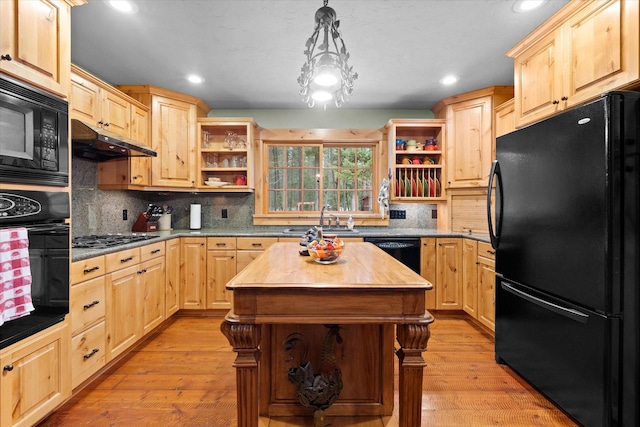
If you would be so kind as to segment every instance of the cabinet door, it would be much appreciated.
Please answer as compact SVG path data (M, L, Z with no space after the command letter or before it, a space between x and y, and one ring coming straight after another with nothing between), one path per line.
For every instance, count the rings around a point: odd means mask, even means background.
M421 238L421 260L420 275L433 284L433 289L426 292L426 310L434 310L437 308L436 303L437 281L437 269L436 240L435 238Z
M195 161L195 123L196 117L195 106L191 104L158 96L152 96L152 148L159 155L151 160L152 170L151 177L153 186L188 187L194 187L196 166Z
M537 121L558 112L564 104L559 103L562 96L562 59L560 51L561 47L561 36L559 30L549 34L514 59L515 73L515 100L516 124L520 126Z
M141 266L140 284L142 307L142 311L141 315L142 323L142 336L144 336L153 330L156 326L160 325L165 318L165 261L164 257L159 257L143 262Z
M69 88L70 62L70 5L61 0L34 0L30 1L12 0L2 0L0 4L0 54L11 57L0 61L0 70L26 80L64 98L68 98Z
M135 343L140 336L140 311L139 272L139 264L106 274L107 308L105 317L107 328L107 363Z
M470 239L463 239L463 262L462 295L463 310L474 318L477 318L478 296L478 291L477 242Z
M102 104L101 91L100 87L93 82L82 77L72 73L71 76L70 99L69 109L71 118L75 118L88 124L97 126L101 118L101 112Z
M458 310L462 309L462 291L461 287L462 275L462 254L461 239L457 238L437 238L437 286L436 293L437 309L451 309Z
M130 123L131 137L134 140L142 143L149 146L149 112L131 104L131 119ZM151 181L150 175L151 171L151 157L132 157L130 160L130 184L139 185L150 185Z
M514 98L508 101L495 108L495 118L494 122L495 138L502 136L515 130L515 117Z
M67 322L63 322L17 344L15 349L4 355L0 360L3 371L0 377L0 426L30 426L34 425L71 395L71 377L69 368L70 350L70 334Z
M495 331L495 260L484 257L478 257L478 320L492 331Z
M231 309L232 291L226 290L226 283L236 275L236 251L226 250L228 251L209 250L207 256L207 282L206 299L207 303L206 308L211 309Z
M165 267L166 274L165 279L165 318L169 317L176 312L177 312L180 307L179 293L180 285L180 239L168 240L166 244Z
M448 185L452 188L488 186L488 180L493 154L492 130L493 110L492 96L486 96L449 105L450 111L451 125L449 139L452 143L447 145L448 163Z
M206 238L182 238L180 252L181 261L180 268L180 309L205 309L206 299L206 283L205 281L207 269L206 258Z
M102 126L108 130L124 137L129 138L131 133L130 128L130 120L131 116L130 103L125 99L117 94L103 88L102 107Z
M563 96L568 98L567 107L582 103L609 90L617 88L639 79L640 32L639 25L638 1L628 1L612 0L596 2L586 7L569 20L563 27L563 49L564 59L567 69L563 76Z

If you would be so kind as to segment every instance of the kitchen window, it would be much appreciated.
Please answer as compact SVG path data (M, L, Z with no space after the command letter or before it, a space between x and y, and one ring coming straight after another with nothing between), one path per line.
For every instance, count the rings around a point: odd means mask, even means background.
M329 205L328 211L363 212L372 212L373 191L372 187L374 146L325 145L315 144L312 145L271 145L267 146L268 158L268 179L265 184L268 196L268 212L282 212L319 211L325 205Z
M329 206L325 211L325 218L331 213L345 220L351 215L355 219L380 218L379 207L377 200L381 180L380 168L387 163L382 158L382 143L381 139L353 140L339 138L335 140L328 139L303 141L278 140L261 140L261 172L262 180L257 180L256 191L256 213L253 224L311 224L318 220L323 206Z

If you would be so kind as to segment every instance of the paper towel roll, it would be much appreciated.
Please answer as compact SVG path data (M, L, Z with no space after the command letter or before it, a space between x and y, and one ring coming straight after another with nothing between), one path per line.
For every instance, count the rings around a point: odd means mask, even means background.
M202 228L201 227L201 205L199 204L191 204L190 207L190 229L194 230Z

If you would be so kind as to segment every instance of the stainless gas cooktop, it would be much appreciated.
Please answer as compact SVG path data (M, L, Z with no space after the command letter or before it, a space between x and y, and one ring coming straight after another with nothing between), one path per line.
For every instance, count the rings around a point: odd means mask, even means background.
M120 234L110 234L106 235L91 235L72 238L72 248L89 248L96 249L112 247L150 239L151 237L144 234L132 234L128 235Z

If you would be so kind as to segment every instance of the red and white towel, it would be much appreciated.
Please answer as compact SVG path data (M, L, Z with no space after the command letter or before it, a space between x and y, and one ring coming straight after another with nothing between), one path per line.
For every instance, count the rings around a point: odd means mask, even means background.
M26 228L0 229L0 325L7 321L28 315L34 309L31 296L31 287L32 279L29 258L29 250L28 232Z

